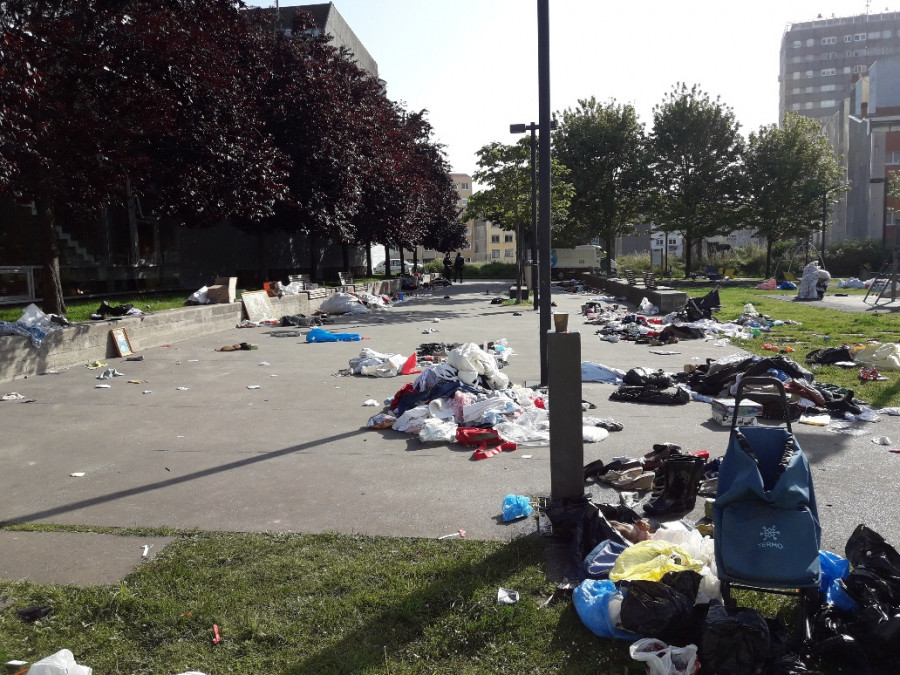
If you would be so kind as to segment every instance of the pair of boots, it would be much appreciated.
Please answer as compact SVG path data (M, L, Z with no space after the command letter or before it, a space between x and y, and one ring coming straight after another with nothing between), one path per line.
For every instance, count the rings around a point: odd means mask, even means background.
M704 458L686 454L672 453L663 460L661 469L657 469L653 497L642 509L649 515L657 516L691 511L695 506L700 481L704 473L705 462Z

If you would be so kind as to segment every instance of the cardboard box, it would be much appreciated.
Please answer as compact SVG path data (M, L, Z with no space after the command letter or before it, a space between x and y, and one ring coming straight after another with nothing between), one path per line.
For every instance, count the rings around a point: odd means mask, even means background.
M735 399L713 399L711 406L713 419L723 425L730 425L735 411ZM746 399L742 399L738 409L738 426L751 426L756 424L756 418L762 413L762 405Z
M237 277L220 277L215 280L215 284L208 287L207 292L208 301L212 303L231 303L235 302Z

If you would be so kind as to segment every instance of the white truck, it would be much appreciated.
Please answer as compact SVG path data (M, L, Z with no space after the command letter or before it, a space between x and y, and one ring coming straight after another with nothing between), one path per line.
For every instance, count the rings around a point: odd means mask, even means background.
M551 248L551 277L559 279L576 276L583 272L593 272L598 273L605 270L604 250L601 246L593 245L583 245L572 248Z

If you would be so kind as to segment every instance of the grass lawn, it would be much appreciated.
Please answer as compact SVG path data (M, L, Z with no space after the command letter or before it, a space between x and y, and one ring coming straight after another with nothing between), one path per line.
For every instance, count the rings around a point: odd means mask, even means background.
M119 584L83 588L0 580L0 623L0 663L10 659L36 660L66 646L96 673L161 674L197 670L213 675L224 673L575 673L642 674L644 665L631 661L624 642L597 638L583 626L567 597L544 605L554 592L544 573L544 545L536 535L508 543L461 540L433 540L333 535L212 533L183 532L153 560L145 563ZM800 321L802 325L784 325L740 346L763 356L773 353L762 348L764 342L796 351L787 354L799 362L813 348L866 342L867 337L894 342L900 334L900 316L832 311L811 303L789 303L765 297L775 292L727 287L720 292L723 307L717 316L723 321L739 317L746 302L773 319ZM856 371L821 365L815 378L853 388L858 396L877 406L900 405L900 375L890 372L885 382L860 382ZM771 616L790 617L791 601L746 593L738 601ZM54 613L32 625L19 621L13 610L35 605L51 605ZM500 586L517 590L522 598L513 607L496 604ZM9 530L78 530L71 526L8 526ZM143 532L89 529L136 537ZM213 624L219 626L222 642L213 645Z
M0 613L0 658L33 661L66 646L96 673L161 674L197 670L210 674L233 673L643 673L643 667L629 659L626 642L597 638L583 626L568 598L545 604L555 590L543 574L543 545L536 535L508 543L449 540L401 539L338 535L183 533L153 560L145 563L119 584L81 588L0 581L0 598L7 596L16 608L50 604L54 613L32 625L19 621L11 608ZM500 586L520 592L518 605L498 606L497 593ZM788 618L785 604L759 607L771 617L778 609ZM213 645L213 624L218 626L222 641Z

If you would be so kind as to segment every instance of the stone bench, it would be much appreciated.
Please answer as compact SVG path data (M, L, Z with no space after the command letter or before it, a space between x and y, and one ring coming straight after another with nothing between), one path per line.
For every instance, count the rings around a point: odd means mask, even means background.
M235 302L180 307L141 316L126 316L115 319L76 323L48 334L39 348L33 347L29 338L13 335L0 337L0 381L9 381L50 371L87 364L96 360L108 361L111 366L118 364L120 359L110 335L111 328L125 328L131 345L135 352L195 337L212 334L235 328L245 317L242 304L239 300ZM318 289L313 299L308 291L269 300L277 318L299 314L312 315L320 306L323 299L331 294L332 289Z
M624 297L626 301L636 306L645 298L659 308L661 314L665 314L683 309L688 299L687 293L670 287L658 285L654 288L649 288L638 282L632 284L626 279L611 278L607 279L591 275L589 279L591 283L602 289L609 294L618 297Z

